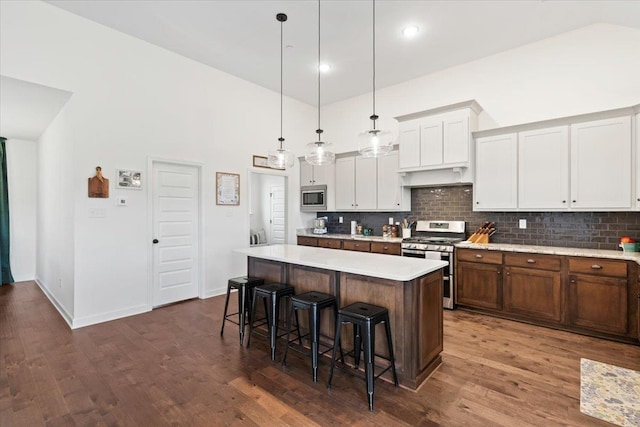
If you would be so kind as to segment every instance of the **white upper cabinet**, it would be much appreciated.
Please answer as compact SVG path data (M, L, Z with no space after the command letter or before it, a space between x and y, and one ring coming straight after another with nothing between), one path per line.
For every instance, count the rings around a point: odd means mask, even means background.
M302 157L300 160L300 186L317 185L327 185L328 183L327 177L328 173L328 169L331 168L327 165L319 166L315 166L308 163Z
M571 207L575 209L599 210L604 209L630 209L632 205L632 194L631 190L632 176L632 147L631 116L626 116L615 118L579 123L571 125Z
M335 179L337 184L335 187L335 204L336 210L356 210L355 201L355 157L345 157L336 159L335 164Z
M398 151L392 151L389 155L378 158L377 189L377 209L385 211L404 210L411 210L406 204L410 204L410 189L402 187L401 178L397 171L399 155Z
M472 139L470 131L477 129L477 116L482 109L474 100L403 116L395 118L400 122L399 143L399 168L409 172L418 171L444 169L458 167L470 167L472 162Z
M476 139L476 172L474 192L474 211L489 211L512 210L517 209L517 153L517 133L484 137Z
M346 157L337 159L335 164L336 178L335 204L337 210L376 210L377 204L377 184L376 179L377 169L376 158L367 158L359 156L360 157Z
M359 210L373 210L377 209L377 159L372 157L365 157L359 156L355 158L356 169L355 178L355 207Z
M518 207L522 210L528 209L532 210L551 209L557 210L568 209L569 205L569 126L564 126L521 132L518 135L518 157L519 161L518 186Z

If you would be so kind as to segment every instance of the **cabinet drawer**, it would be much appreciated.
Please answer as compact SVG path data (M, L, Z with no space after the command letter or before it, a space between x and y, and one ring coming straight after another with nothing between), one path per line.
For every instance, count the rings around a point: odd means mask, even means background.
M307 246L311 246L315 247L318 246L318 239L314 237L298 236L297 239L297 243L298 245Z
M623 278L627 278L627 262L614 260L594 258L587 258L571 257L569 260L569 269L570 273L578 273L602 276L606 276Z
M526 268L531 268L554 271L560 271L561 263L559 256L551 255L530 254L516 253L505 253L504 255L505 265Z
M378 253L388 254L393 255L401 255L401 244L397 243L371 242L371 252Z
M493 252L484 250L462 249L456 249L457 253L457 257L459 261L477 262L481 263L492 264L502 264L502 252Z
M349 240L345 240L344 242L343 240L343 249L347 250L367 252L370 252L371 247L370 242L358 241Z
M319 238L317 239L318 243L318 247L337 249L341 249L342 247L342 240L338 239L324 238Z

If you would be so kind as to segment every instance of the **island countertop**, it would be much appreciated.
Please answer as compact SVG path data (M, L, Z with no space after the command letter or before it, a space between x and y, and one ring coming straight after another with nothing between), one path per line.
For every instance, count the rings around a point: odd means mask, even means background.
M345 251L339 251L331 249L292 245L271 245L237 249L233 251L258 258L324 269L399 281L409 281L437 270L446 266L446 261L420 259L408 257L398 257L381 254Z

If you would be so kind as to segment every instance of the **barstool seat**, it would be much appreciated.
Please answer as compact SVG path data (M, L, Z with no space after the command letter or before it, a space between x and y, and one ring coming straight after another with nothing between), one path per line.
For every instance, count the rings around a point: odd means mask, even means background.
M325 345L320 342L320 314L323 309L329 308L333 309L334 321L337 315L337 301L334 295L313 291L291 297L291 307L289 319L285 351L282 364L286 366L286 360L289 348L295 351L304 352L290 346L291 342L290 337L293 314L297 314L297 310L308 310L309 314L309 333L297 338L301 344L301 338L309 337L310 341L310 353L312 361L312 377L314 382L317 382L318 360L319 356L332 349L331 345L325 352L320 352L319 345Z
M270 339L271 361L275 361L277 338L284 336L286 332L278 334L279 322L280 299L286 297L290 298L295 295L295 291L292 286L280 283L270 283L254 287L249 334L247 344L249 349L251 337L255 326L255 316L258 299L262 298L265 302L266 320L266 324L268 328L268 336ZM296 324L298 324L296 314ZM267 300L270 303L266 304Z
M220 333L221 337L223 335L225 323L227 321L239 325L240 345L243 343L245 328L245 315L250 313L251 304L253 293L253 287L265 284L264 280L260 278L244 276L233 278L228 280L227 292L224 311ZM230 294L233 289L238 289L238 311L234 313L227 313L228 309ZM237 315L240 317L237 322L230 318Z
M391 369L395 386L398 386L388 310L386 308L361 302L357 302L339 309L337 317L335 339L328 387L330 389L336 361L337 350L340 346L341 325L351 323L354 327L354 346L353 353L355 368L359 367L360 358L362 347L364 347L365 365L365 374L364 378L367 388L369 410L373 411L374 380ZM384 323L385 327L389 357L385 357L375 353L375 326L380 323ZM374 370L376 357L387 360L391 363L375 376Z

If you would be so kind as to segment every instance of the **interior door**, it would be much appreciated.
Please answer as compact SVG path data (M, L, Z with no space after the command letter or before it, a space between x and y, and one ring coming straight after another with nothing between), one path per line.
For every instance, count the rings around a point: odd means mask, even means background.
M152 303L154 307L196 297L198 296L199 280L198 262L199 252L199 182L199 168L195 166L160 162L153 162L152 210L153 220L153 278Z
M274 244L284 244L286 240L285 231L286 205L286 194L284 185L277 186L272 186L270 189L271 200L270 207L271 241Z

